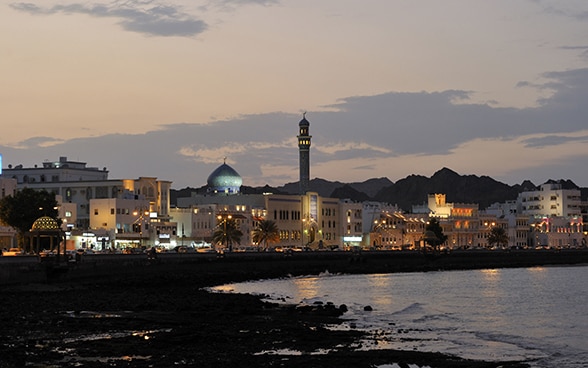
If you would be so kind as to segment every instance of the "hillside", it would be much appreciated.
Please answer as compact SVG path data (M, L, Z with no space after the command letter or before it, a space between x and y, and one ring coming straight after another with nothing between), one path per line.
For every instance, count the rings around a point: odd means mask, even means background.
M461 175L447 168L443 168L429 178L423 176L411 175L378 192L374 199L381 202L396 204L405 211L409 211L414 204L420 204L426 202L428 193L441 193L446 194L448 202L459 203L477 203L483 209L496 202L503 202L507 200L515 200L522 187L518 185L512 186L499 182L487 176ZM535 186L528 181L524 187L531 188Z
M324 197L350 199L359 202L371 200L398 205L403 211L410 211L412 206L426 202L428 194L437 193L446 194L448 202L459 203L478 203L481 210L493 203L516 199L520 192L536 189L536 185L530 181L526 180L519 184L511 186L495 180L487 176L461 175L448 168L442 168L429 178L421 175L411 175L394 183L387 178L375 178L360 182L351 183L333 182L319 178L312 179L309 184L310 190ZM258 194L271 192L277 194L296 194L300 191L298 181L274 188L267 185L263 187L253 187L243 186L241 190L242 194ZM175 205L177 197L189 197L192 192L205 192L205 188L186 188L179 190L171 190L171 205ZM588 188L580 188L569 180L550 180L545 182L556 182L561 183L564 189L581 189L582 200L586 201L588 197Z

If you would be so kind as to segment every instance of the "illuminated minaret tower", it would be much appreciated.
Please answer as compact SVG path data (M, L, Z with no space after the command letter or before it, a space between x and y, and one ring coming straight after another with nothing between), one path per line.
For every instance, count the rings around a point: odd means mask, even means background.
M309 187L310 173L310 155L311 137L309 134L309 128L310 122L305 118L306 112L303 115L303 119L299 123L299 135L297 136L298 140L299 154L299 159L300 177L299 182L300 190L300 194L304 194L308 191Z

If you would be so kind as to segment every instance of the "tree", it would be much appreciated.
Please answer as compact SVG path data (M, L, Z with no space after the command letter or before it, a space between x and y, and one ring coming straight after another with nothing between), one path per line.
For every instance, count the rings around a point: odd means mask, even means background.
M212 239L214 243L224 244L231 251L233 243L239 244L243 234L240 230L238 224L236 220L232 218L220 218L217 227L213 234L213 239Z
M264 249L267 250L268 244L280 242L280 235L279 230L275 221L269 220L261 220L258 225L253 231L252 236L252 241L259 244L263 243Z
M447 236L443 232L443 230L437 218L432 218L426 226L425 229L426 233L428 231L433 232L435 236L433 239L429 240L429 244L433 246L436 249L441 247L439 246L447 241Z
M58 215L57 203L54 194L50 193L45 190L37 191L29 188L25 188L12 195L0 199L0 221L16 229L17 233L19 247L23 249L24 241L24 234L30 230L35 220L43 216L48 216L57 219Z
M497 247L503 246L507 246L509 241L509 238L504 228L497 226L492 228L488 236L488 243L491 248L495 243Z

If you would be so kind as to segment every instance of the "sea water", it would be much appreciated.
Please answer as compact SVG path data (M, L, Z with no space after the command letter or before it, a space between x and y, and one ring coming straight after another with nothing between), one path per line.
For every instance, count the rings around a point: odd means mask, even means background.
M588 368L588 266L542 267L511 269L496 269L360 275L334 275L327 272L318 276L257 281L220 286L214 290L267 295L270 300L294 303L332 302L336 305L346 304L348 311L342 316L346 321L340 326L331 326L340 329L361 329L369 332L369 337L360 343L359 349L397 349L447 353L464 358L493 361L526 361L531 367L542 368L560 367L573 368Z

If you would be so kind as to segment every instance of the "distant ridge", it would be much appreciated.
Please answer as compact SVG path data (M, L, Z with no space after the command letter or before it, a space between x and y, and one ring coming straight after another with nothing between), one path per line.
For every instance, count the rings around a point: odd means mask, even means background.
M394 183L387 178L375 178L364 181L351 183L333 182L318 178L312 179L309 184L310 191L317 192L320 196L352 200L361 202L370 200L398 205L403 211L410 211L413 205L417 205L426 202L428 194L439 193L447 194L447 202L479 204L479 209L484 209L494 203L515 200L520 192L538 189L536 185L528 180L512 186L497 181L487 176L461 175L448 168L444 167L433 174L430 178L420 175L410 175ZM240 191L244 194L259 194L263 193L286 194L298 194L299 188L298 181L278 187L251 187L243 186ZM200 188L186 188L179 190L171 190L170 196L172 206L176 205L178 197L189 197L192 192L205 193L205 187ZM581 189L582 200L586 201L588 197L588 188L580 188L570 180L554 180L550 179L544 183L560 183L564 189Z
M412 205L426 202L428 194L437 193L446 194L448 202L459 203L477 203L482 210L493 203L516 199L521 189L521 185L510 186L499 182L487 176L461 175L447 168L443 168L429 178L423 176L411 175L404 179L397 181L394 185L384 188L373 198L378 201L396 204L405 211L411 210ZM527 181L524 187L536 188L531 182Z
M342 198L337 196L333 196L334 192L346 186L371 198L372 198L383 188L394 183L387 178L380 178L370 179L363 182L348 183L332 182L318 178L310 180L309 187L310 191L315 192L324 197L329 197ZM299 190L299 186L298 181L294 183L288 183L281 187L277 187L276 189L284 193L291 194L298 194Z

